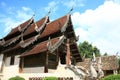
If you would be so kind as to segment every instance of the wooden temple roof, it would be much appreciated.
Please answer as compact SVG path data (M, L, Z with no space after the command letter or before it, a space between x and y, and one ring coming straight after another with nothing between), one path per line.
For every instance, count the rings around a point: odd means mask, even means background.
M45 28L44 31L41 34L38 34L38 39L48 36L58 31L60 31L64 24L64 25L67 19L67 16L64 16L63 17L56 20L48 23ZM25 40L24 40L24 43L28 43L30 41L35 39L35 36L34 36ZM11 49L8 50L7 51L12 50L12 48L15 49L15 48L20 48L20 46L17 45L20 45L20 44L17 44L16 46L11 48ZM33 23L32 26L29 27L29 30L33 29L33 30L35 30L33 27L35 27L35 25ZM26 34L28 34L29 31L26 31ZM61 27L59 23L61 23ZM36 24L38 25L37 23ZM10 42L11 40L9 41ZM44 18L43 18L44 19ZM41 20L40 20L41 21ZM39 23L39 22L38 22ZM34 26L33 25L34 25ZM24 35L24 34L23 35ZM17 47L16 47L17 46ZM6 51L5 52L6 52Z
M8 46L13 43L16 43L14 42L18 40L22 37L28 35L34 32L36 32L37 35L38 33L35 29L36 25L38 30L43 24L45 24L47 24L45 23L49 21L48 17L45 17L41 19L35 23L31 24L30 27L29 27L21 34L15 37L11 38L6 41L5 40L5 45L3 46ZM18 27L17 27L14 29L18 30ZM42 26L44 27L46 25ZM12 35L14 35L13 33ZM27 25L27 24L26 23L26 25ZM21 26L21 28L22 28L22 27ZM17 32L18 32L19 31L17 31ZM11 33L10 32L10 34L11 34ZM9 35L9 34L8 33L8 35Z
M11 36L21 31L19 30L24 28L29 24L33 23L34 19L32 18L22 23L15 28L11 30L11 31L5 38L4 36L5 41L10 39ZM32 20L32 21L31 22L31 20Z
M42 42L38 44L32 49L29 51L24 52L26 53L21 54L21 57L31 55L36 54L47 51L47 45L48 41L43 41L45 42ZM53 45L60 39L58 38L53 38L55 39L51 39L51 44Z
M52 45L55 45L58 41L59 43L59 37L63 35L67 28L71 26L68 26L68 22L72 19L70 19L70 14L68 14L64 16L51 22L49 22L49 17L47 16L43 18L38 21L33 23L28 27L27 28L23 33L13 38L8 40L6 43L6 44L10 44L8 43L16 41L16 38L18 41L17 37L18 39L19 37L19 42L12 47L6 48L7 49L3 50L3 53L9 53L9 51L14 51L18 49L24 49L30 45L32 44L32 46L30 50L26 50L25 52L21 53L21 56L25 56L39 53L46 51L47 51L47 46L48 38L52 36L50 35L54 35L53 34L57 36L52 37L51 40ZM76 43L72 43L70 46L71 51L72 55L72 56L76 58L77 62L81 61L82 59L77 48L77 44ZM8 35L15 34L16 32L20 32L19 31L18 27L12 30ZM55 33L59 33L60 34L59 36ZM24 25L24 27L26 23L27 25L27 22L25 22ZM21 26L24 24L19 25ZM30 21L29 19L28 22ZM70 30L73 28L69 29Z
M49 21L48 17L45 17L40 20L36 22L35 22L29 27L28 28L23 35L25 36L34 32L34 30L35 32L37 27L39 29L42 25L47 23ZM47 21L46 22L46 20L47 20Z

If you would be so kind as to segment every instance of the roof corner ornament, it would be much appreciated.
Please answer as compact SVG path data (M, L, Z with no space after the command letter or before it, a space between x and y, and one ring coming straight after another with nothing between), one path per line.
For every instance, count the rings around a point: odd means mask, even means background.
M52 45L50 37L49 37L48 41L47 46L48 51L51 51L52 47Z
M73 11L74 7L74 5L73 5L68 13L69 14Z
M21 34L21 39L20 43L19 43L21 47L25 47L22 45L24 45L23 34L22 32Z
M35 29L38 33L38 27L35 21Z
M0 42L0 45L4 45L5 44L5 40L3 38Z
M19 24L18 29L21 33L22 30Z
M69 15L67 15L67 19L65 23L61 29L61 32L65 32L68 25L69 20L69 18L70 20Z

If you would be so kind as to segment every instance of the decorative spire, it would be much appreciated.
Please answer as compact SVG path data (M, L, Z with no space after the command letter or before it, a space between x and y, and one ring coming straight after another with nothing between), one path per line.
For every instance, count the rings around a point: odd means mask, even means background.
M69 14L73 11L74 5L73 5L68 13Z
M50 16L49 15L51 12L51 8L50 8L46 16Z

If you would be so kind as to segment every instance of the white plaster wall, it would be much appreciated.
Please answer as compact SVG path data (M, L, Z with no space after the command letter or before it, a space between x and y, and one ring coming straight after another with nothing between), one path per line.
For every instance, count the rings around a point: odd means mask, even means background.
M21 72L26 73L44 73L44 67L35 67L33 68L23 68L23 71Z
M48 69L48 73L55 73L56 69Z
M30 77L47 77L51 76L60 77L73 77L74 80L80 80L79 77L74 74L74 72L70 71L72 70L66 69L65 68L66 65L60 65L56 68L58 69L56 70L49 69L49 73L43 73L44 71L44 67L32 68L31 69L32 69L30 73L19 73L19 62L20 60L18 56L15 56L15 60L14 64L16 65L10 65L10 57L7 57L5 63L5 65L3 73L4 74L3 79L0 80L7 80L11 77L19 76L25 78L25 80L29 80ZM37 70L42 73L35 73L31 72L34 70L36 71ZM27 71L30 70L30 69L26 69Z
M5 65L3 73L4 75L3 80L7 80L11 77L14 77L18 75L19 73L19 60L20 60L18 56L15 56L15 60L14 65L10 65L10 57L7 57L5 61Z
M58 66L57 70L54 70L50 69L48 70L55 73L22 73L18 75L25 78L25 80L29 80L30 77L48 77L52 76L57 77L65 77L65 78L69 77L73 77L73 80L83 80L81 79L77 76L76 77L75 73L68 69L65 69L65 66L67 65L62 65Z

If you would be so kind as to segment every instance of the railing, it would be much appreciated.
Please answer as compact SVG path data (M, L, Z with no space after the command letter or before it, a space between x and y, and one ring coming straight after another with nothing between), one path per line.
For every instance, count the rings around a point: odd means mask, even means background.
M73 80L73 77L58 77L57 80ZM29 80L43 80L44 77L30 77Z

